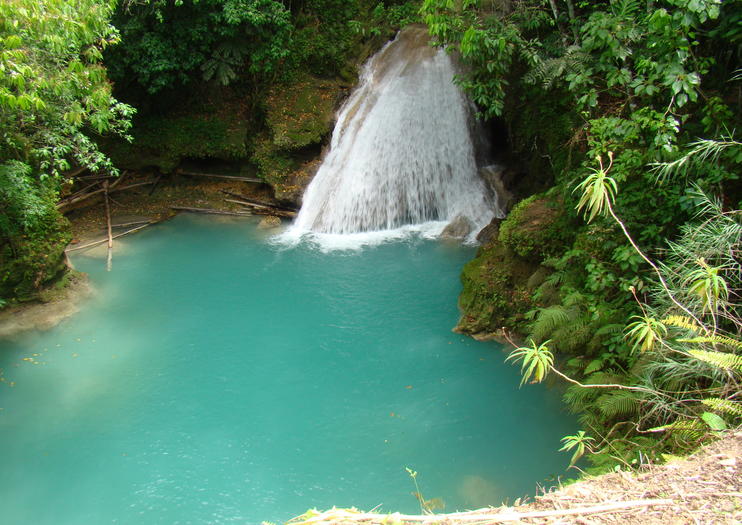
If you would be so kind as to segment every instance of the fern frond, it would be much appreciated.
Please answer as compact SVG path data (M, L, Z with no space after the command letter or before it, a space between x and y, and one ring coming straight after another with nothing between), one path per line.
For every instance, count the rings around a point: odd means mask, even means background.
M578 385L572 385L567 388L562 396L563 401L569 406L572 411L577 412L582 411L587 403L591 402L597 395L596 389L584 388Z
M604 422L603 418L596 413L592 411L585 411L578 415L578 421L581 426L587 428L601 428L604 426Z
M635 392L627 391L616 391L601 395L596 401L596 406L605 417L612 418L629 416L637 413L639 408L639 397Z
M601 371L591 374L585 379L584 383L589 385L602 384L623 384L625 377L622 375L609 370L607 371Z
M604 361L601 359L594 359L586 366L584 373L588 375L598 371L602 369L604 365Z
M546 338L558 328L567 324L574 320L575 316L575 312L560 305L555 305L541 310L532 325L531 330L531 337L536 341L541 341Z
M685 420L677 420L669 424L648 429L649 432L663 432L667 431L675 434L679 437L691 440L697 440L702 438L707 433L708 429L706 425L702 421L695 419L687 419Z
M703 336L687 339L678 339L679 342L698 344L705 343L725 345L737 349L742 350L742 341L740 341L730 337L719 335L714 335L710 336Z
M717 412L730 415L737 417L742 417L742 403L728 399L714 398L709 398L701 400L701 402L708 407Z
M698 333L702 330L694 320L689 317L685 316L675 315L671 315L662 320L662 323L666 325L681 328Z
M640 6L638 0L620 0L615 2L611 2L611 7L614 14L618 17L624 18L633 19L635 15L639 10Z
M738 373L742 373L742 356L728 353L702 350L690 350L689 354L702 361L722 369L735 371Z
M588 343L593 335L591 328L586 319L583 317L574 320L571 324L563 326L551 334L552 338L557 342L557 346L560 351L570 352L574 352Z

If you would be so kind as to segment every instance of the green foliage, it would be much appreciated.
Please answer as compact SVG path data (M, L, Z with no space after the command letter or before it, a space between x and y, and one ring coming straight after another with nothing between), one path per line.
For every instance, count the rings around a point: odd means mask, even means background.
M274 0L187 0L172 3L162 0L142 3L123 3L117 12L114 22L121 31L124 44L110 51L106 59L112 78L125 85L134 80L150 94L188 84L195 79L215 80L225 85L241 75L249 75L255 80L271 80L290 53L293 26L290 13L282 2Z
M65 173L75 165L108 174L117 174L109 159L101 153L92 137L105 133L126 135L134 109L114 99L102 62L102 51L118 41L118 32L109 24L114 2L88 0L35 2L27 0L0 3L0 154L0 258L0 292L3 296L28 298L42 286L63 270L63 248L69 240L65 224L56 210L56 199Z
M574 189L581 194L580 199L576 206L578 211L584 209L589 216L586 222L590 223L595 217L600 215L611 206L612 201L614 200L617 187L615 180L608 176L607 173L612 166L612 154L609 152L611 163L606 169L603 166L601 157L597 157L600 164L600 169L593 169L591 173Z
M729 295L729 291L725 280L720 274L722 268L716 267L711 267L702 257L696 261L698 267L694 269L686 279L686 283L688 286L688 293L698 296L701 301L703 311L717 312L718 301L726 301Z
M738 418L742 417L742 406L739 401L734 401L726 399L714 398L701 399L701 403L715 411Z
M626 337L632 341L632 351L640 350L641 351L651 351L654 347L655 343L667 335L667 327L660 321L647 315L642 316L635 316L631 319L638 319L626 327Z
M628 418L638 413L639 409L640 395L633 391L617 390L599 396L595 402L597 408L607 420L619 418Z
M574 466L576 463L586 452L591 450L591 444L595 439L587 435L584 430L580 430L576 435L566 436L561 440L564 445L558 450L565 451L575 450L570 462L570 467Z
M521 372L522 373L521 386L532 378L534 383L538 383L543 381L553 364L553 354L549 351L548 346L549 340L537 345L532 339L530 347L519 347L512 351L506 359L506 361L511 360L515 362L522 361Z
M742 151L732 131L741 124L737 93L741 55L739 28L728 19L739 19L742 9L737 2L684 0L580 2L574 11L555 17L548 2L525 0L505 3L497 10L490 2L426 0L421 11L438 42L458 50L468 69L459 81L486 116L504 115L515 153L530 159L528 178L556 184L549 194L560 196L568 213L584 212L588 225L568 228L573 234L551 252L537 253L542 243L531 243L518 207L502 225L501 241L519 256L548 257L541 263L553 271L535 287L529 301L527 333L536 341L551 340L550 349L568 354L565 366L585 384L607 383L638 387L640 391L567 388L565 399L594 433L605 436L598 453L590 457L603 468L640 461L627 444L642 442L642 454L659 458L659 451L674 451L713 434L698 397L729 400L739 389L739 376L729 368L720 368L696 358L702 351L737 357L736 335L742 326L735 303L741 284L738 251L741 227L739 173ZM674 423L679 427L670 440L646 438L636 431ZM496 262L479 260L480 269ZM628 324L626 338L619 328ZM495 319L508 320L506 312Z
M518 203L509 214L505 221L500 225L498 240L510 248L521 257L539 260L560 253L572 235L569 218L564 212L561 206L561 201L552 197L543 195L534 195Z
M689 354L699 360L725 370L733 371L739 374L742 374L742 356L722 352L694 349L689 351Z

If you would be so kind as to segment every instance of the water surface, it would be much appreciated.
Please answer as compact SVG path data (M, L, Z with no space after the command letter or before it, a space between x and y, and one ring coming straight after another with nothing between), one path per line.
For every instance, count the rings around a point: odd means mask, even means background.
M79 313L52 330L0 343L0 492L3 501L2 522L11 525L259 523L263 520L283 521L312 507L353 506L405 512L420 511L405 466L416 470L424 497L444 499L447 511L477 507L534 493L537 483L563 473L569 458L556 452L562 435L574 432L573 421L562 413L557 393L535 385L518 390L518 369L503 363L503 351L496 343L479 343L449 331L457 319L458 274L474 250L422 239L388 243L362 250L325 253L303 244L289 249L272 244L252 223L183 216L121 240L110 273L101 258L78 256L74 263L89 275L98 292Z

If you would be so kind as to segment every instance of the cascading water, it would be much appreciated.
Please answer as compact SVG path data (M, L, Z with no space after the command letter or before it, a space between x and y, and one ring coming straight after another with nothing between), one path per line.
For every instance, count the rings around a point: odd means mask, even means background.
M350 234L364 232L393 232L401 227L427 225L438 234L449 221L458 218L467 219L474 236L498 211L490 193L478 175L473 142L472 114L469 103L453 82L454 66L446 52L429 46L425 28L413 27L404 30L364 66L360 84L341 109L332 137L330 150L305 193L300 213L287 235L296 238L308 232L320 234Z

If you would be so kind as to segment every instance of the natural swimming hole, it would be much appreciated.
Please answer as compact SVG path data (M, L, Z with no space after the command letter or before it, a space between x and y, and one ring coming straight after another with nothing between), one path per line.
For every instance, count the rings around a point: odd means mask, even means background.
M518 389L519 369L504 363L504 353L496 342L484 343L450 332L457 319L458 274L475 249L421 238L410 238L355 250L324 252L306 243L288 248L276 244L251 221L181 216L118 242L111 272L106 272L104 259L76 255L74 265L88 274L97 292L75 314L53 329L0 342L0 490L3 500L3 522L10 525L259 523L263 520L282 522L312 507L351 506L406 512L420 511L406 466L415 470L423 497L443 499L446 512L484 506L535 493L536 484L564 475L569 457L558 452L560 438L575 431L575 420L563 412L558 393L536 384Z

